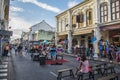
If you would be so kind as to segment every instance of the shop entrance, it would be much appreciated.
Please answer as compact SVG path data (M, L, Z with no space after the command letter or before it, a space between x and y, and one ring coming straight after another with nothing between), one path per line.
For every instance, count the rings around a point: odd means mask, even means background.
M113 30L109 31L109 34L110 42L114 43L116 45L120 45L120 29L118 30Z

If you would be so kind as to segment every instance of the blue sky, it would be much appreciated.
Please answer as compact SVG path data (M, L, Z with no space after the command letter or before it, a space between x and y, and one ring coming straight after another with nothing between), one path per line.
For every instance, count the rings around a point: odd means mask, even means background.
M75 5L80 3L80 2L84 0L11 0L10 5L10 17L9 26L11 26L11 29L20 29L26 31L28 31L30 27L31 26L40 22L43 20L44 20L53 27L57 26L56 25L55 18L55 16L64 11Z

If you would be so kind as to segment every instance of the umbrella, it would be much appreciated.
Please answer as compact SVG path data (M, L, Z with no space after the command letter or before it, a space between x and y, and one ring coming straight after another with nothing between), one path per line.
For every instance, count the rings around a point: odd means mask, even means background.
M45 39L42 43L43 43L45 44L49 42L46 40Z

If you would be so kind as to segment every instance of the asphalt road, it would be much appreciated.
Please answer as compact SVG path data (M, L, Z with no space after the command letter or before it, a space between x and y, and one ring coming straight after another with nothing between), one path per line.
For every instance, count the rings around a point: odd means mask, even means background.
M27 53L23 52L23 56L15 55L14 50L12 52L12 57L14 68L15 80L57 80L57 74L58 76L57 70L71 67L71 69L72 67L75 74L76 68L79 64L75 57L68 56L64 56L64 60L65 59L69 61L62 64L64 65L40 65L39 62L35 61L32 61L30 57L30 54L25 54ZM67 78L63 78L62 80L77 80L77 78L65 77ZM90 62L91 65L100 63L101 62L91 61ZM98 75L95 80L96 80L100 77L102 76L100 75ZM67 72L63 75L69 74L69 72Z

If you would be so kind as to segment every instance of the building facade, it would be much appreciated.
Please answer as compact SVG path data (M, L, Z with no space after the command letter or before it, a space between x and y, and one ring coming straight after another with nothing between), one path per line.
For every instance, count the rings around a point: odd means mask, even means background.
M64 39L62 40L67 39L68 41L68 52L71 53L71 50L73 46L77 45L80 46L78 47L83 46L87 48L92 47L94 48L94 53L99 53L99 48L98 43L101 38L105 39L103 40L111 41L110 36L108 35L112 34L113 30L114 29L116 33L116 29L117 31L116 35L120 33L120 27L118 23L119 23L120 17L120 0L84 0L83 2L67 10L62 13L57 15L56 17L57 25L56 34L57 40ZM96 40L91 45L91 41L95 36Z
M51 40L55 35L55 29L52 27L47 23L43 20L43 21L35 25L30 28L31 29L30 34L30 41L38 41Z
M9 8L10 0L0 0L0 29L5 30L9 29L8 28L9 16Z

